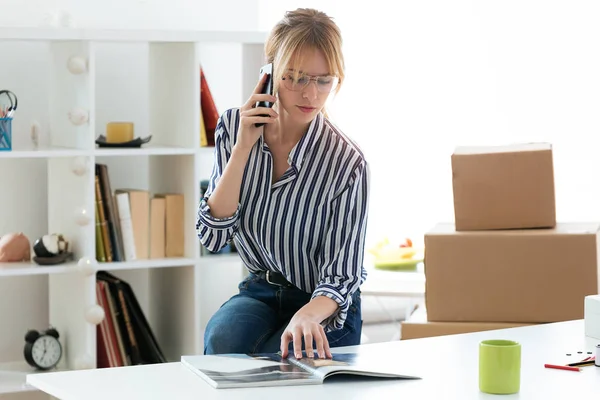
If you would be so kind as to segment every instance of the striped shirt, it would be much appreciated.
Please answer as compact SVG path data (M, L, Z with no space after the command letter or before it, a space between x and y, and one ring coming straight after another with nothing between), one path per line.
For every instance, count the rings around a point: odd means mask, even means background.
M359 147L320 113L312 122L307 131L291 151L288 158L289 168L276 182L272 182L273 157L262 135L252 149L243 176L238 207L232 216L225 218L213 218L207 200L218 183L236 141L240 116L239 109L230 109L220 117L215 133L215 162L208 186L198 208L196 230L202 244L211 251L217 251L233 239L242 261L249 271L254 272L269 270L281 273L292 284L315 297L321 295L331 298L339 305L338 311L322 323L327 331L343 328L352 296L366 278L366 271L363 264L368 209L369 177L367 163Z

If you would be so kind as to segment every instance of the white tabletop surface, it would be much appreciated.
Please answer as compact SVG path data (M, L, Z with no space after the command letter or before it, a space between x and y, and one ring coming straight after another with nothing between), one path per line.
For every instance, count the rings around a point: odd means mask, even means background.
M585 337L583 320L421 339L363 345L361 349L380 353L382 362L394 365L399 373L420 375L423 379L415 381L401 380L326 381L325 385L238 389L214 389L179 363L48 373L27 375L28 383L62 400L175 399L179 400L232 399L262 400L266 398L305 399L377 399L382 398L415 399L434 394L439 399L487 399L499 397L482 393L478 390L478 344L481 340L501 338L519 341L522 345L521 392L515 395L500 396L503 400L514 399L546 399L597 398L600 394L600 367L586 367L580 372L546 369L543 364L565 361L566 353L572 353L574 358L593 350L600 340ZM343 351L352 351L357 347L347 347Z
M425 275L422 270L412 271L404 271L382 270L369 266L367 273L368 273L366 281L361 286L361 291L363 295L387 296L413 298L423 299L425 294Z

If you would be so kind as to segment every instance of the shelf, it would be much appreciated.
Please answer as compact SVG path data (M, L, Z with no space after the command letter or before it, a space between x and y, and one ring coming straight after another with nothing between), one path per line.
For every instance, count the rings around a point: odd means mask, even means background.
M77 264L77 262L70 262L54 266L44 266L36 264L36 263L32 261L30 262L6 262L0 263L0 277L17 276L23 276L44 275L65 273L73 271Z
M5 151L0 151L0 159L9 158L56 158L65 157L86 156L90 154L90 152L85 150L60 147L42 147L38 149L32 149Z
M199 263L229 262L236 259L240 260L238 255L227 255L203 256L200 261L194 258L177 257L154 259L104 263L99 261L97 269L106 271L140 269L192 266ZM55 266L40 266L33 262L13 262L9 263L0 263L0 277L41 275L58 274L73 272L77 266L77 262L70 262Z
M42 371L36 371L24 361L16 361L12 362L0 363L0 397L5 394L36 391L36 388L26 383L26 376L29 374L46 373ZM60 369L55 369L50 372L60 371Z
M198 153L202 156L213 156L215 151L215 146L201 146L200 148L199 146Z
M150 145L148 146L144 146L140 148L97 148L93 151L95 156L137 156L160 155L194 155L198 149L193 148L166 146L154 146Z
M16 335L0 335L0 349L22 349L25 329L54 325L65 339L65 365L77 366L82 356L89 356L93 366L97 360L97 339L95 327L84 318L98 302L95 271L107 271L126 281L131 287L166 357L176 360L179 354L202 352L202 335L209 318L237 286L244 273L239 253L202 255L195 225L200 197L200 182L210 177L214 167L215 147L200 147L199 129L201 120L199 66L203 67L219 109L244 101L255 86L258 72L264 60L265 32L53 28L32 27L0 27L0 43L8 44L5 65L23 98L38 99L29 103L28 113L49 127L37 149L26 136L8 152L0 152L0 162L6 172L0 182L7 189L0 199L5 232L23 232L30 240L55 231L69 239L76 256L67 263L54 266L41 266L32 261L0 264L0 302L11 307L0 307L0 321L8 321ZM96 227L92 217L97 208L94 164L106 164L112 189L129 188L146 191L149 197L166 193L183 194L183 230L183 257L94 263L94 271L81 269L77 264L81 258L96 258ZM36 372L17 354L0 350L0 399L7 393L29 392L24 397L37 397L36 390L26 384L26 375ZM94 141L108 121L133 120L143 136L152 134L152 140L139 148L98 147ZM68 113L77 109L88 111L88 123L79 125L69 120ZM86 73L74 73L71 61L85 60ZM47 73L39 74L23 65L41 65Z
M237 31L193 31L125 29L97 29L25 27L1 27L0 32L0 40L13 40L66 41L79 40L125 42L225 42L259 44L263 44L267 33L250 31L243 32Z
M212 267L222 264L235 262L242 263L241 259L238 253L226 253L224 254L210 254L201 256L199 263L201 266Z
M109 271L120 270L145 269L156 268L164 268L188 266L192 266L198 263L198 259L192 258L185 258L174 257L170 258L151 259L131 261L103 263L98 263L97 268L99 270Z

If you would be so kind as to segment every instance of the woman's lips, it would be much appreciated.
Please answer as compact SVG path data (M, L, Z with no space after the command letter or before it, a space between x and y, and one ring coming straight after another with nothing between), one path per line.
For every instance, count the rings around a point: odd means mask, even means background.
M298 106L297 106L302 112L306 113L310 113L314 111L315 109L314 107Z

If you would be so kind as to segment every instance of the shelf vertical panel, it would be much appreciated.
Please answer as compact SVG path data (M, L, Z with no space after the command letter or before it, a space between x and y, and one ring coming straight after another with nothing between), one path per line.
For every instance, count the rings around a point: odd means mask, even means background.
M72 273L56 274L49 276L49 321L52 326L56 327L61 336L60 340L63 346L64 356L60 368L69 369L94 368L96 364L96 326L86 321L85 316L88 309L95 304L95 275L87 276L74 271Z
M264 44L253 44L247 43L241 45L241 57L242 61L241 63L244 67L241 72L242 77L241 86L241 95L244 100L251 96L260 76L259 71L260 71L260 67L266 63L264 52Z
M199 69L194 43L159 43L153 42L149 44L148 62L149 112L150 130L153 144L194 148L199 147L199 109L200 105L199 92Z
M57 158L48 160L48 210L49 218L48 227L49 233L59 233L64 235L76 261L86 257L95 262L95 210L94 160L93 156L71 158ZM95 365L95 326L86 322L85 313L88 308L96 303L95 292L95 280L93 276L83 276L74 266L74 272L49 275L49 322L58 329L62 336L65 349L66 368L76 368L89 362L91 366ZM85 172L77 175L74 171L75 166L85 166Z
M85 256L91 257L95 256L95 214L94 157L89 155L83 156L56 158L48 159L48 233L55 233L62 234L69 243L69 250L73 252L75 259Z
M49 91L50 131L51 145L55 146L82 149L90 149L93 143L93 121L91 114L94 108L93 99L94 79L93 75L94 61L93 43L85 41L52 41L50 45ZM79 73L68 67L72 59L84 61L85 70Z
M81 156L48 159L48 233L59 233L64 235L76 260L84 259L95 260L95 160L93 156L95 113L95 54L93 41L52 42L53 63L51 98L51 122L52 142L54 146L74 147L90 151ZM86 321L85 316L88 309L96 304L94 274L87 276L75 270L71 273L49 275L49 322L60 331L65 349L64 368L93 368L96 364L96 326ZM85 58L86 70L79 74L72 73L67 67L68 59L74 56ZM69 113L78 109L87 114L87 120L80 124L74 124L69 118Z

